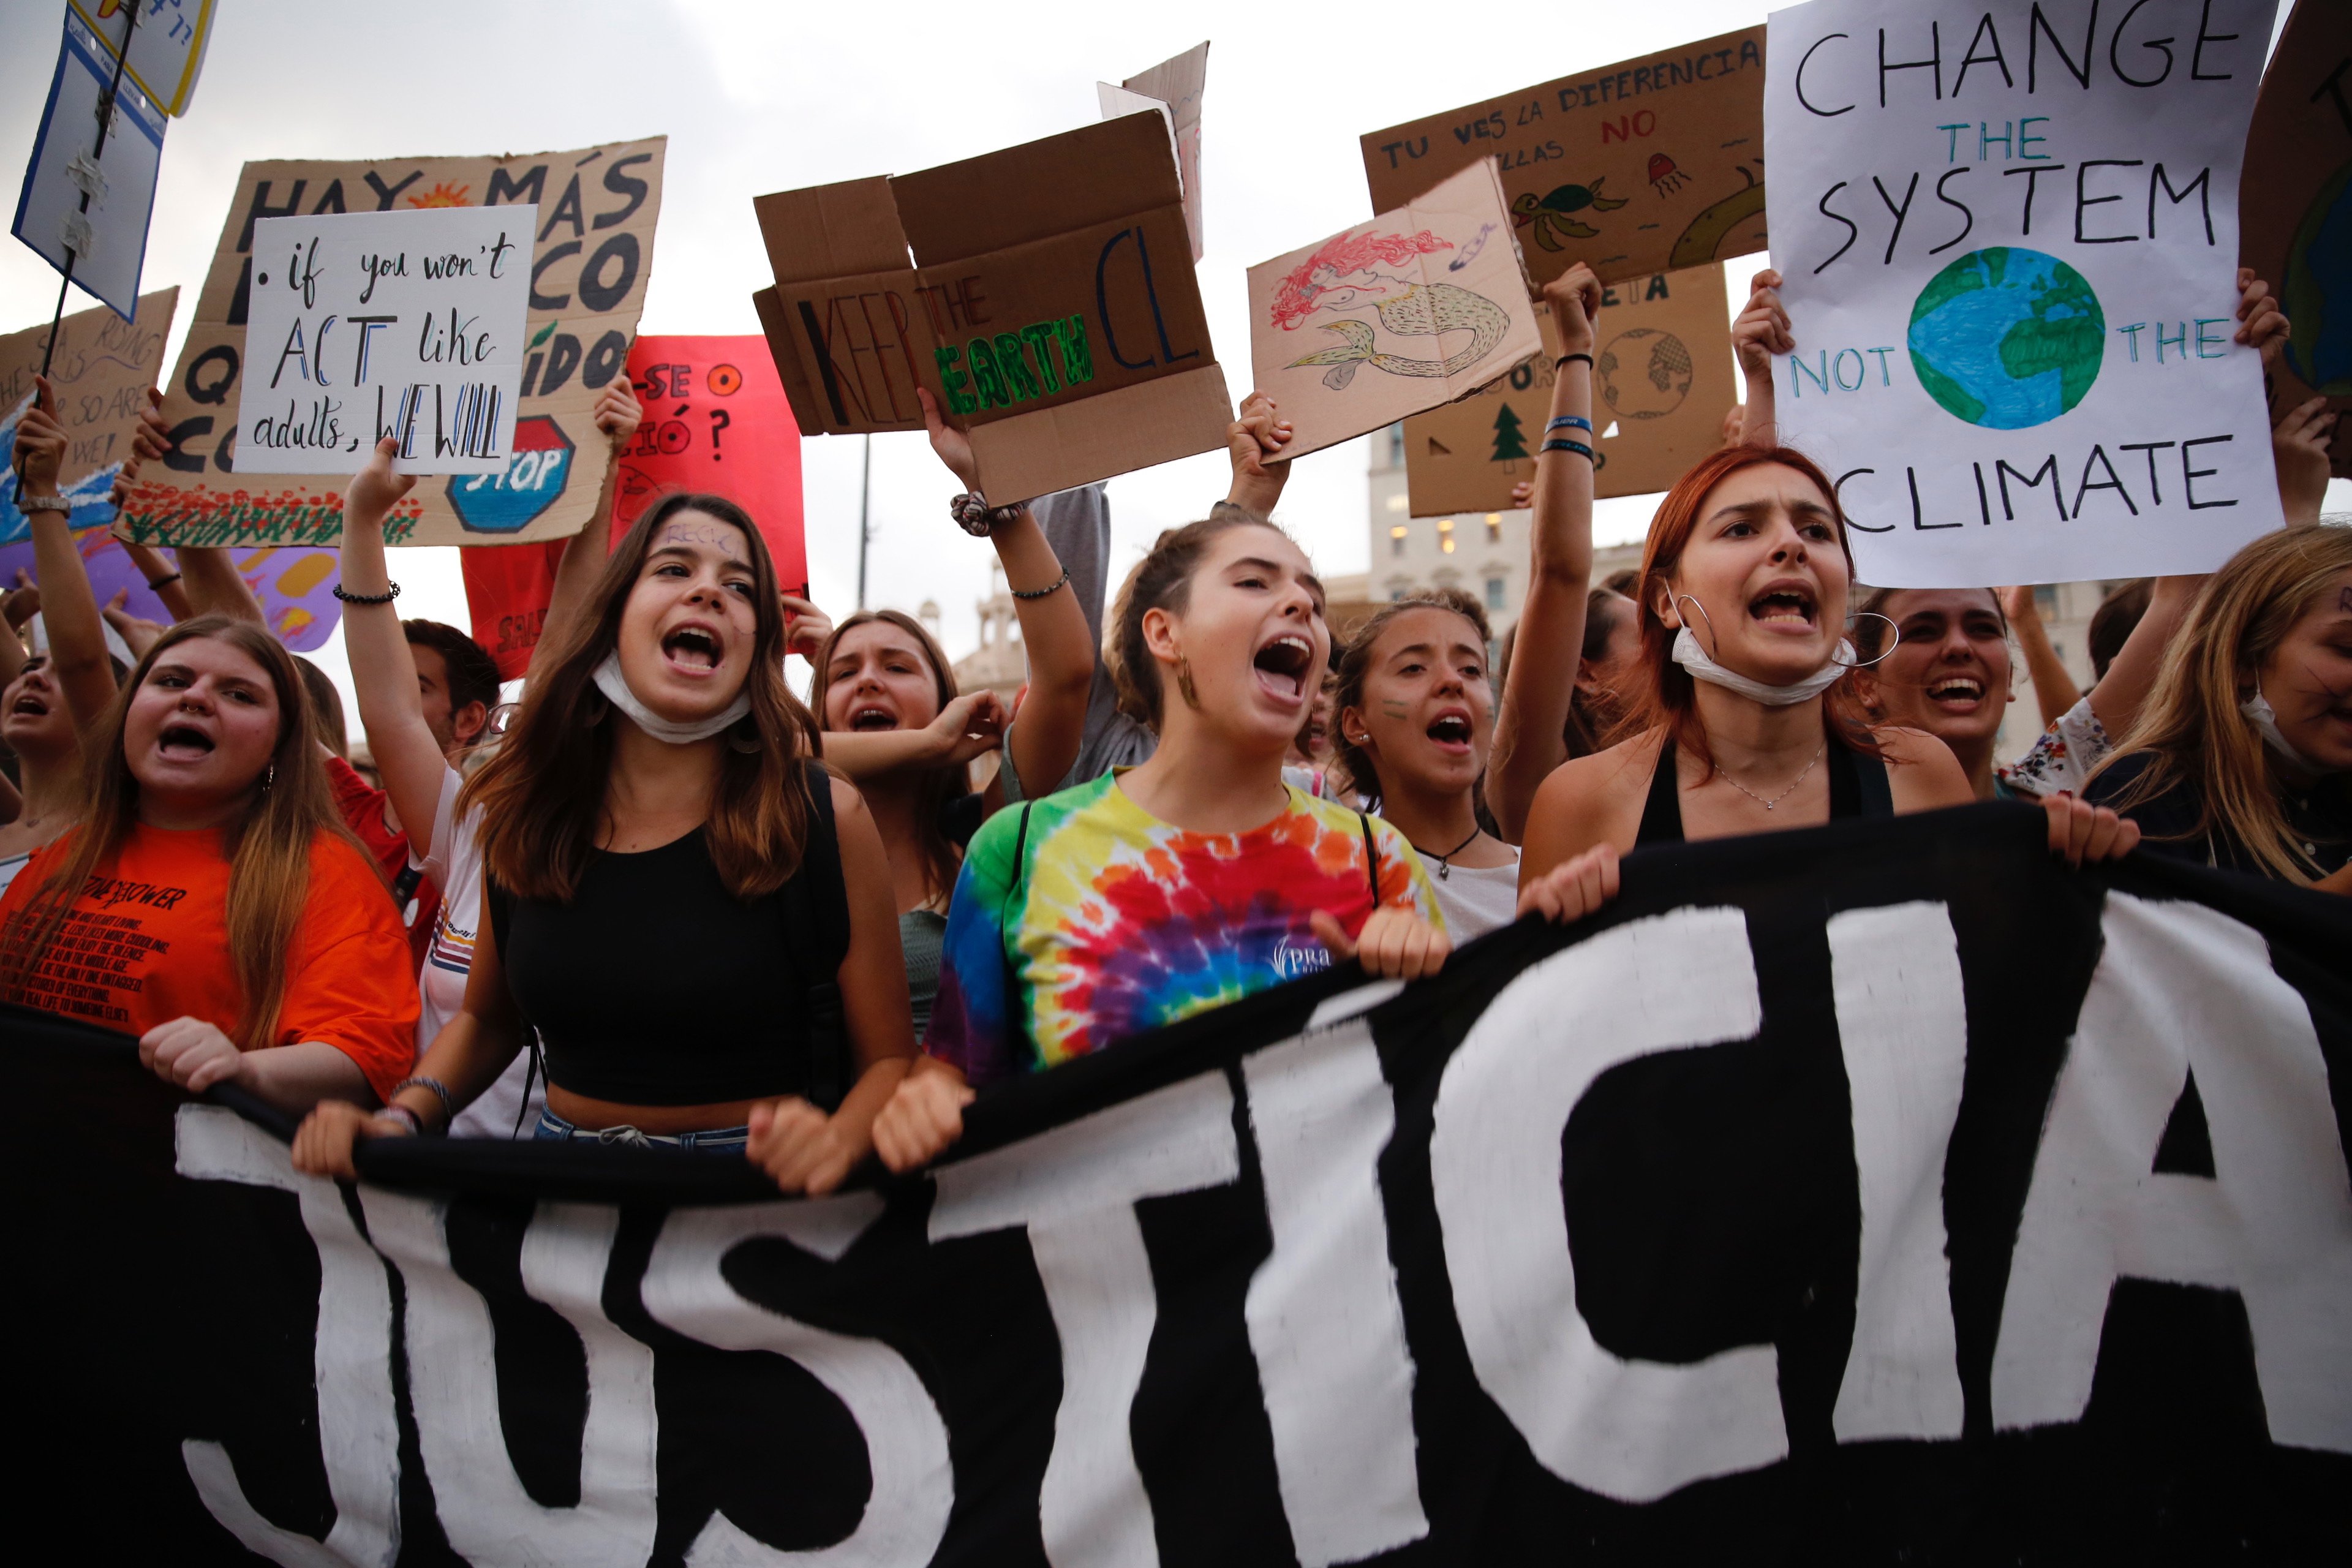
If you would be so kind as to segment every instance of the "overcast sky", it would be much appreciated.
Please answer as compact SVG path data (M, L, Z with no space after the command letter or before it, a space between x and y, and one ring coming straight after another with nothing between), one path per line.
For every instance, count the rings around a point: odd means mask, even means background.
M192 111L168 132L142 287L184 289L166 366L174 362L241 163L257 159L527 153L666 133L667 184L641 331L658 333L755 333L751 292L771 280L750 203L763 192L929 167L1093 122L1097 79L1116 81L1209 37L1203 134L1206 253L1197 271L1218 354L1236 400L1249 389L1244 268L1371 215L1356 139L1360 132L1765 19L1757 0L1454 10L1381 0L1325 8L1207 3L1179 6L1038 4L763 5L738 0L570 0L556 5L480 0L403 0L387 5L292 0L222 0ZM951 653L970 650L991 553L945 516L953 482L918 434L874 438L872 602L910 608L937 600ZM1358 440L1300 460L1281 514L1328 576L1366 568L1365 444ZM803 442L809 550L815 596L838 615L855 604L860 438L833 436ZM57 53L62 3L12 0L0 7L0 145L28 157ZM1110 491L1123 566L1160 528L1201 515L1225 487L1223 458L1213 454L1114 480ZM0 244L0 331L46 321L57 297L58 275L14 238ZM414 550L395 556L405 613L466 623L454 550ZM1601 540L1638 537L1649 502L1602 503ZM342 675L339 637L320 659Z

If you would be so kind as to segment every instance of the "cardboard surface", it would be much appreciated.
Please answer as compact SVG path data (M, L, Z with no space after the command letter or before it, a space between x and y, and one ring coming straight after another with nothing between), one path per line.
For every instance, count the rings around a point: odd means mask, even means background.
M1766 248L1762 122L1765 29L1759 26L1562 78L1486 101L1364 134L1360 140L1373 207L1391 210L1475 161L1496 159L1530 277L1540 285L1584 260L1605 283L1689 268Z
M2061 31L2084 79L2055 64L2033 0L1927 0L1896 8L1871 0L1817 0L1771 16L1766 113L1775 259L1797 349L1774 362L1780 434L1838 478L1861 578L1884 586L1974 586L2210 572L2253 536L2282 525L2259 353L2235 342L2238 176L2274 9L2271 0L2210 0L2180 11L2199 30L2162 48L2147 40L2154 12L2111 6L2072 13ZM2038 70L2020 68L2030 43L2042 51Z
M993 500L1021 500L1221 447L1231 407L1192 276L1177 170L1164 123L1158 116L1130 116L926 172L772 194L753 202L776 283L753 297L800 429L814 435L923 428L917 387L929 387L957 426L971 431L983 492ZM1089 406L1115 395L1135 417ZM1149 397L1139 390L1181 381Z
M540 208L528 204L512 207L454 207L263 219L255 226L256 269L247 332L254 369L241 385L238 465L245 474L351 474L366 466L383 437L399 442L394 470L418 475L503 475L516 455L512 445L521 368L530 252Z
M1464 170L1405 206L1248 269L1255 386L1273 397L1296 431L1287 457L1305 455L1460 398L1537 353L1542 344L1493 163Z
M71 262L73 282L124 316L132 315L142 273L166 120L133 82L125 79L103 149L97 148L97 109L112 80L112 58L76 12L67 12L60 50L14 219L12 233L62 273Z
M2284 361L2272 374L2271 405L2274 416L2323 392L2339 413L2352 409L2352 7L2337 0L2300 0L2268 64L2249 131L2240 197L2241 259L2269 282L2293 325ZM2330 437L2332 468L2336 477L2352 478L2352 421L2340 420Z
M1204 232L1202 223L1201 120L1209 44L1205 42L1125 80L1118 89L1097 83L1104 118L1135 111L1139 99L1159 106L1170 127L1182 186L1182 201L1193 259L1197 262L1204 255Z
M124 73L165 115L184 115L193 96L209 41L217 0L135 0L139 24L132 33ZM116 45L122 36L123 0L68 0L71 10L100 40L110 62L121 53Z
M129 458L147 389L161 381L164 346L176 308L178 289L173 287L140 297L135 319L127 321L108 308L94 308L69 314L59 323L50 376L69 442L61 479L67 485ZM50 329L47 321L0 339L0 408L13 409L32 392Z
M1720 264L1607 286L1596 327L1594 391L1596 495L1602 497L1654 493L1669 489L1692 464L1719 445L1723 416L1738 399ZM1411 516L1509 510L1515 485L1530 479L1549 415L1559 350L1548 310L1538 305L1543 351L1464 400L1404 421Z
M163 391L178 447L168 464L148 465L124 511L124 521L141 540L201 544L337 543L341 530L339 479L244 476L236 472L236 417L254 280L253 229L271 216L476 205L538 205L512 459L506 476L448 476L420 483L391 520L394 543L515 543L561 538L580 530L593 510L601 471L587 460L604 446L589 415L604 386L624 369L654 260L655 228L664 186L665 137L526 155L248 163L241 173L180 359Z

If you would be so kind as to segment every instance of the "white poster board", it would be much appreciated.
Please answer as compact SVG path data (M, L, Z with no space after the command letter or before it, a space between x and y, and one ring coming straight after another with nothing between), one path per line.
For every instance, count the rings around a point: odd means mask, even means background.
M1775 363L1780 431L1838 479L1862 577L1879 586L1968 586L2210 571L2252 537L2281 525L2258 353L2234 342L2240 162L2273 22L2273 0L2147 0L2139 5L2034 5L2029 0L1819 0L1770 16L1765 120L1769 229L1797 351Z
M175 117L186 113L209 42L216 0L135 0L138 25L132 33L125 72L163 113ZM122 35L121 15L124 8L117 0L69 0L70 9L98 35L110 59Z
M97 110L113 76L113 58L76 13L65 16L63 42L13 224L13 233L62 273L72 260L72 281L130 321L135 311L166 121L162 112L126 77L103 150L97 149Z
M351 473L364 466L376 442L386 434L401 442L395 471L421 474L505 474L510 459L523 356L526 306L538 206L534 204L279 217L254 225L253 271L236 463L240 473Z

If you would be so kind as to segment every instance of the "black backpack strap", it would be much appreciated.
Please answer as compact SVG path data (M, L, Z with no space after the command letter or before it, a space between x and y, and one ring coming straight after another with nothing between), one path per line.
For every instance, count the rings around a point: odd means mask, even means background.
M806 1032L808 1046L808 1099L828 1113L838 1108L855 1072L837 973L851 945L850 914L831 796L831 775L820 763L807 763L812 808L801 869L782 897L788 936L797 962L807 965Z
M1369 814L1359 811L1360 824L1367 853L1368 869L1372 904L1377 910L1381 903L1381 891L1379 880L1379 857L1371 818Z

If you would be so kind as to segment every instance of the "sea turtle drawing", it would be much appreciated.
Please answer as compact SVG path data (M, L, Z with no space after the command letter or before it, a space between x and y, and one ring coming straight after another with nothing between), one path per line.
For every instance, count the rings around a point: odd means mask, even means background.
M1597 238L1601 231L1567 215L1589 208L1600 213L1625 206L1627 198L1612 198L1601 194L1606 178L1594 180L1591 185L1562 184L1539 199L1528 192L1521 194L1512 206L1516 227L1532 227L1534 237L1544 248L1556 251L1563 248L1560 238Z

